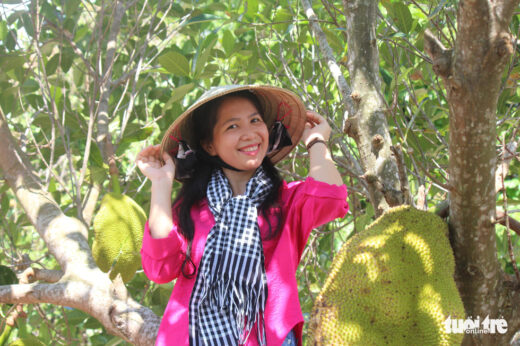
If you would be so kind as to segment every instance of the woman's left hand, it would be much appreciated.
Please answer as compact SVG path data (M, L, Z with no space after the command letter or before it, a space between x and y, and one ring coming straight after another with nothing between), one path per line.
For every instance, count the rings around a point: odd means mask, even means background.
M318 138L323 140L328 141L331 133L331 128L327 121L324 117L313 111L307 110L306 114L307 116L307 120L304 131L302 136L302 140L305 146L313 139Z

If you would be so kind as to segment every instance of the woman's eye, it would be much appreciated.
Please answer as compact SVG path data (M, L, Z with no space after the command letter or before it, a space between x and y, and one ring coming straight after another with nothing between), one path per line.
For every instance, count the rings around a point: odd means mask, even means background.
M230 125L227 129L228 130L236 128L238 126L235 124Z
M263 121L260 117L256 117L252 119L251 122L254 123L261 122Z

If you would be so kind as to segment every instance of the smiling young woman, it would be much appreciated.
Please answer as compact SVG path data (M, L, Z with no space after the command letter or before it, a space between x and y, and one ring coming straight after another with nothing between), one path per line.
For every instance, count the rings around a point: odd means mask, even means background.
M171 125L164 136L162 145L145 148L138 156L137 163L142 172L153 181L149 221L145 227L141 253L144 272L152 280L161 284L177 278L168 306L163 314L156 345L275 345L302 344L303 317L299 303L296 271L310 232L316 227L344 215L348 209L346 188L331 158L327 143L331 129L325 119L316 113L307 111L298 96L287 90L270 86L235 86L218 87L209 90ZM288 183L283 180L274 164L287 155L301 139L308 150L310 159L309 175L306 180ZM183 185L171 207L172 184L175 176Z
M253 175L256 169L262 164L267 152L269 139L269 135L267 127L261 115L252 102L247 99L239 97L231 97L225 99L221 104L217 112L217 121L213 130L213 137L211 141L203 146L210 155L220 157L224 162L240 171L223 168L224 173L230 182L234 195L244 194L246 184Z

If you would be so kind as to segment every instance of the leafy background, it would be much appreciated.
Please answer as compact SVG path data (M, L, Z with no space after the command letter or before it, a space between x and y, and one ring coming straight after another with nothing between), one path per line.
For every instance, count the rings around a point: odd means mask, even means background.
M116 151L121 189L147 211L149 207L150 184L137 170L134 159L141 147L160 142L162 133L181 112L211 86L238 83L272 84L288 88L299 94L307 106L326 116L333 127L332 146L334 158L349 189L350 212L345 219L334 221L311 234L298 271L299 293L304 317L308 320L313 301L326 277L332 258L346 240L373 220L374 210L368 202L366 188L359 178L362 173L356 146L341 130L344 111L336 85L313 36L300 2L290 0L244 1L154 1L140 0L128 2L115 43L115 54L108 75L105 60L110 55L109 33L113 25L115 3L95 0L44 0L22 1L11 0L0 5L0 107L23 150L37 169L42 183L69 216L81 217L81 207L96 186L100 191L111 191L109 169L98 146L93 143L87 153L89 134L94 130L93 119L99 115L103 86L109 90L108 103L109 129ZM442 84L433 72L431 64L423 49L423 34L426 28L434 29L447 48L451 46L456 34L456 1L383 1L379 5L377 39L380 54L381 92L385 98L393 145L402 147L412 196L424 187L429 209L441 208L447 197L448 106ZM109 335L98 321L79 310L46 304L24 306L28 318L18 319L9 341L32 334L45 344L74 344L115 345L124 343L120 338ZM0 257L2 284L14 282L11 272L18 273L29 266L59 270L56 262L18 205L7 184L0 183ZM497 112L497 149L517 137L520 69L516 52L505 72ZM341 2L324 0L313 5L334 54L348 79L346 27ZM174 284L160 285L150 282L140 270L127 287L134 298L161 316ZM515 218L520 217L519 161L514 158L505 181L506 193L497 195L497 204ZM507 272L513 273L513 263L509 249L509 240L515 257L520 259L520 238L498 224L496 228L498 258ZM299 147L279 167L288 181L307 176L307 158L304 148ZM520 17L515 14L510 31L518 38ZM0 307L2 330L10 305Z

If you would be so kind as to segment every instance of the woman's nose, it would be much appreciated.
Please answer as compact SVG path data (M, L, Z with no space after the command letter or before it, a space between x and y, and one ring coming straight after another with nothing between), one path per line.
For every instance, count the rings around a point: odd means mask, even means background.
M247 139L254 138L255 136L254 127L250 124L246 125L248 126L243 126L242 129L241 135L241 139Z

